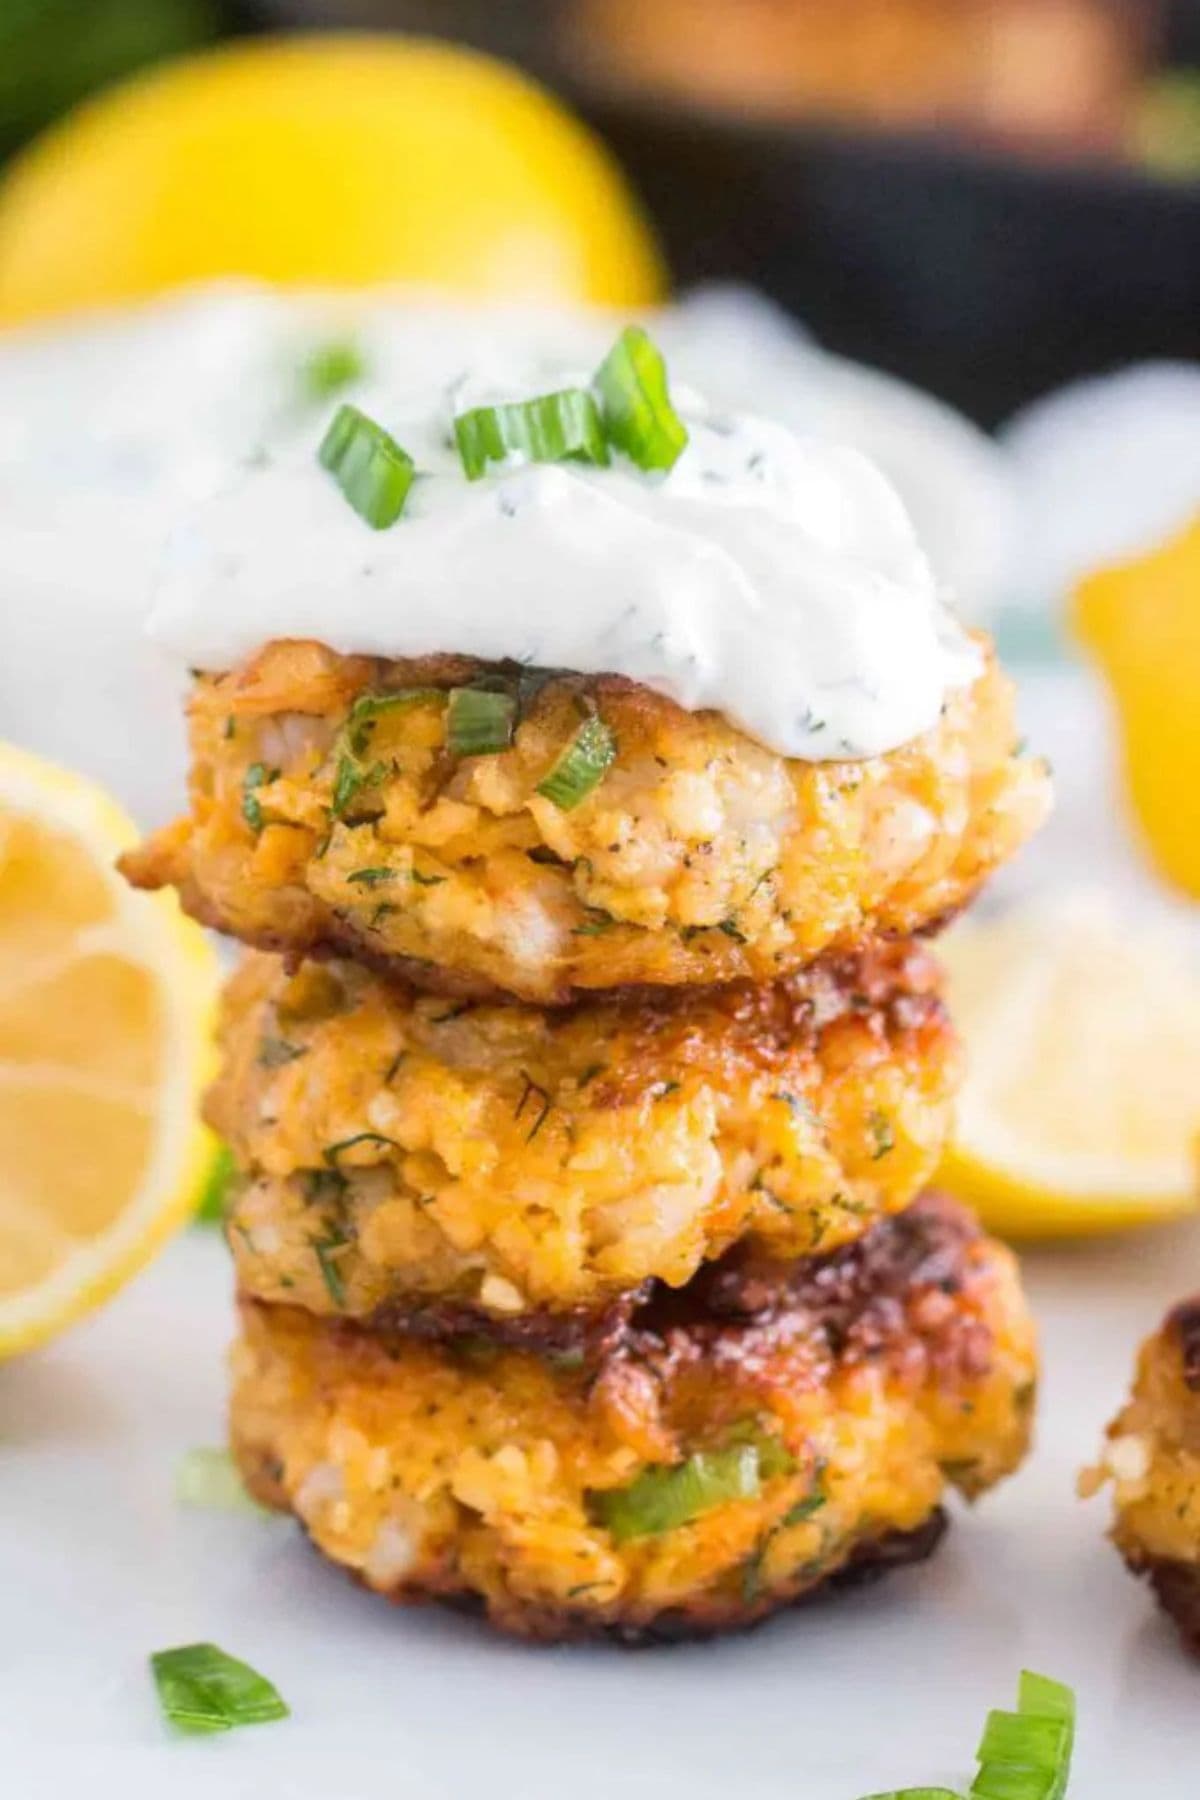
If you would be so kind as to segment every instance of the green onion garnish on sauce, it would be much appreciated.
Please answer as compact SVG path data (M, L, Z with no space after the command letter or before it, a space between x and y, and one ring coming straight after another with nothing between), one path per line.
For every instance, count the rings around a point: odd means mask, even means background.
M474 408L454 418L454 433L465 473L472 482L484 476L488 463L502 463L514 455L525 461L544 463L574 461L606 466L610 459L601 416L593 395L584 388L565 389L525 401Z
M617 1544L642 1536L657 1535L683 1526L717 1506L731 1501L756 1497L760 1490L760 1458L756 1445L744 1444L694 1454L681 1464L646 1468L626 1489L594 1490L588 1494L589 1511L595 1522L608 1529Z
M393 524L402 512L416 473L413 461L384 428L354 406L344 403L339 407L319 447L318 460L334 477L352 508L374 529L385 529Z
M303 364L301 374L306 395L313 403L325 401L363 377L366 366L361 349L352 338L329 339L315 346Z
M450 752L457 757L464 757L494 754L507 749L511 745L517 710L516 696L510 692L469 687L450 690L447 719L447 742Z
M153 1653L150 1662L162 1712L180 1730L189 1734L208 1734L288 1717L289 1709L271 1682L248 1665L226 1654L213 1644L199 1643Z
M688 432L671 402L664 359L642 327L630 325L622 333L597 372L594 383L600 399L604 428L609 443L645 471L672 469L688 442Z
M569 811L582 802L600 782L617 755L616 740L610 728L598 714L592 714L585 720L572 740L539 783L536 791L563 811Z

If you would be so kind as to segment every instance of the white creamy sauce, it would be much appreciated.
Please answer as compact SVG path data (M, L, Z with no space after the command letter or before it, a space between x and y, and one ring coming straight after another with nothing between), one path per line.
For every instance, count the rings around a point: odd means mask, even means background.
M470 369L478 392L511 392L514 370L530 370L542 390L563 369L594 370L621 323L607 314L536 308L479 309L406 293L280 293L249 284L212 284L137 306L0 334L0 734L98 776L147 822L177 807L185 762L177 707L186 672L146 640L143 626L168 539L176 538L159 615L174 641L205 637L204 662L268 628L361 631L392 652L445 647L628 670L690 704L719 704L772 741L796 745L795 726L822 693L843 694L804 753L829 756L836 727L859 747L927 724L960 663L957 639L945 641L928 574L892 492L856 458L744 419L724 438L688 397L694 444L664 485L629 471L523 470L467 487L443 444L428 446L411 516L383 535L368 531L314 461L313 447L331 407L306 406L298 371L316 346L352 334L398 436L422 427L385 398L425 390L431 421L454 380ZM843 437L877 454L906 499L937 570L974 608L987 598L978 557L961 556L992 511L969 428L914 392L820 353L751 296L739 292L667 308L651 322L682 398L692 382L730 416L740 408L766 409L825 441ZM241 484L247 463L265 452L275 460Z
M315 638L342 652L401 657L446 652L636 679L690 709L713 708L773 750L809 760L876 755L906 742L935 723L948 692L977 673L978 655L943 606L932 572L895 490L860 453L798 436L763 419L715 411L690 390L675 393L690 443L669 474L646 474L616 454L610 467L509 462L468 482L453 443L453 414L483 400L516 399L580 383L577 370L471 368L443 387L406 394L368 384L355 400L410 453L419 472L400 520L382 532L363 523L316 457L321 428L307 427L191 515L174 537L150 627L154 637L194 666L223 670L273 637Z

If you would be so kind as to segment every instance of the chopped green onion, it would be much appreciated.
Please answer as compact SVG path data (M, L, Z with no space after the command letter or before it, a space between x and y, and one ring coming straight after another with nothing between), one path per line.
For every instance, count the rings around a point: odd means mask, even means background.
M198 1200L194 1219L197 1224L220 1224L224 1217L229 1191L237 1172L232 1150L222 1142L214 1151L205 1181Z
M270 770L259 761L249 766L243 779L241 811L244 820L254 832L261 833L265 822L257 790L279 778L279 769Z
M516 698L512 693L467 687L450 691L447 720L447 743L452 754L461 757L495 754L507 749L511 745L517 709Z
M1069 1727L1073 1743L1076 1714L1075 1696L1072 1690L1064 1684L1031 1671L1023 1670L1019 1677L1018 1711L1026 1715L1058 1719Z
M344 338L330 340L315 347L303 364L301 374L307 398L315 403L330 399L333 395L362 378L367 367L360 347L353 339Z
M639 1537L664 1533L685 1525L718 1505L757 1496L760 1490L760 1456L755 1444L743 1444L720 1450L695 1453L680 1465L649 1467L625 1489L591 1491L588 1496L589 1509L595 1522L609 1530L617 1544Z
M445 690L427 687L397 690L383 693L362 695L354 703L346 720L345 734L349 749L356 758L365 754L371 732L379 718L393 711L405 711L424 702L445 700Z
M795 1459L779 1436L763 1427L756 1418L749 1418L736 1424L726 1440L728 1447L751 1446L757 1451L760 1477L764 1479L790 1474L795 1471ZM675 1083L667 1085L666 1093L671 1091L679 1085Z
M371 888L393 881L396 876L396 871L386 866L374 866L357 869L349 873L346 878L348 883Z
M566 389L522 402L474 408L454 418L454 432L463 468L469 480L481 479L490 463L502 463L512 456L538 463L574 461L606 466L610 459L600 412L593 396L587 389Z
M352 508L374 529L384 529L394 524L402 512L416 473L412 459L385 430L356 407L344 403L339 407L319 447L318 458L322 466L333 475Z
M572 810L595 789L616 757L617 745L613 732L597 713L586 718L572 741L560 755L537 787L537 793L564 811Z
M688 432L670 400L665 363L659 351L642 327L627 326L598 370L594 380L600 399L605 431L610 443L645 471L671 469L688 443Z
M962 1800L962 1796L949 1789L937 1787L919 1787L891 1791L866 1797L866 1800Z
M1046 1677L1024 1670L1020 1679L1017 1713L993 1711L988 1717L977 1755L980 1767L970 1790L971 1800L1062 1800L1069 1778L1075 1727L1075 1702L1071 1689Z
M328 1225L326 1237L311 1240L311 1246L317 1259L324 1284L334 1306L341 1310L345 1304L345 1283L335 1258L337 1252L347 1247L351 1240L337 1225Z
M175 1473L175 1498L179 1505L195 1509L250 1513L265 1517L269 1514L247 1491L239 1471L229 1451L217 1448L197 1447L187 1452L180 1461Z
M248 1665L226 1654L213 1644L199 1643L153 1653L149 1658L163 1714L179 1729L190 1734L206 1734L287 1717L290 1711L271 1682Z
M990 1712L978 1753L980 1767L966 1800L1063 1800L1069 1778L1075 1727L1075 1702L1073 1692L1061 1683L1028 1671L1021 1672L1017 1712ZM916 1787L867 1796L867 1800L962 1800L958 1794L940 1787Z

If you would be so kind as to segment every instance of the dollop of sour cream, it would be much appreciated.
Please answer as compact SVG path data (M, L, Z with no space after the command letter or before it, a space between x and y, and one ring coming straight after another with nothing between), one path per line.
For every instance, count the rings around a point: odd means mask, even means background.
M691 710L716 709L747 734L786 756L808 760L867 757L896 748L935 724L948 692L973 680L979 653L947 609L903 505L883 475L860 453L798 435L763 418L719 412L690 390L672 394L690 436L687 448L667 474L646 474L617 454L608 468L509 461L468 482L453 441L453 416L473 405L525 398L588 379L572 373L478 368L430 392L365 389L350 396L413 457L419 472L400 520L376 532L358 516L316 456L323 424L270 451L192 514L173 536L150 622L151 635L195 667L223 670L272 638L314 638L338 651L400 658L447 652L637 680Z

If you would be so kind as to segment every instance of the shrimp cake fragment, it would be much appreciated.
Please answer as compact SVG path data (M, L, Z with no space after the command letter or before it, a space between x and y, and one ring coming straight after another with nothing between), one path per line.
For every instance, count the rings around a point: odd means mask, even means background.
M234 1351L233 1442L244 1476L260 1501L297 1516L320 1552L393 1601L473 1604L501 1629L544 1641L607 1633L628 1642L745 1627L825 1586L929 1552L941 1532L941 1503L949 1486L973 1499L1017 1467L1027 1447L1035 1374L1034 1338L1011 1256L950 1201L928 1197L847 1248L788 1265L732 1256L679 1293L656 1287L590 1367L473 1337L439 1344L373 1332L291 1308L243 1300L241 1337Z
M1148 1581L1165 1611L1173 1619L1186 1646L1200 1656L1200 1299L1199 1295L1175 1307L1140 1350L1131 1398L1109 1427L1100 1465L1084 1473L1080 1487L1088 1494L1107 1482L1113 1486L1115 1514L1111 1538L1132 1572Z
M238 1162L226 1226L242 1290L257 1297L436 1336L482 1324L507 1331L510 1342L565 1347L604 1331L650 1278L677 1288L742 1237L778 1259L833 1249L909 1203L934 1174L946 1141L960 1069L960 1050L940 997L940 973L928 950L913 942L870 945L768 986L626 992L548 1011L517 1002L472 1002L414 992L348 962L306 963L290 977L278 959L252 952L226 989L221 1070L206 1111Z
M452 657L402 661L342 656L313 641L276 641L232 672L198 677L191 703L190 813L123 859L124 872L140 887L175 886L192 915L252 945L298 955L348 955L436 990L478 995L507 992L540 1004L564 1003L575 993L635 984L678 985L774 980L864 936L913 934L951 917L1036 828L1048 808L1046 767L1017 753L1012 687L989 655L975 684L951 693L936 727L891 753L855 761L790 761L749 738L712 710L693 713L624 678L527 673ZM453 694L469 687L500 690L509 745L493 754L455 755Z

